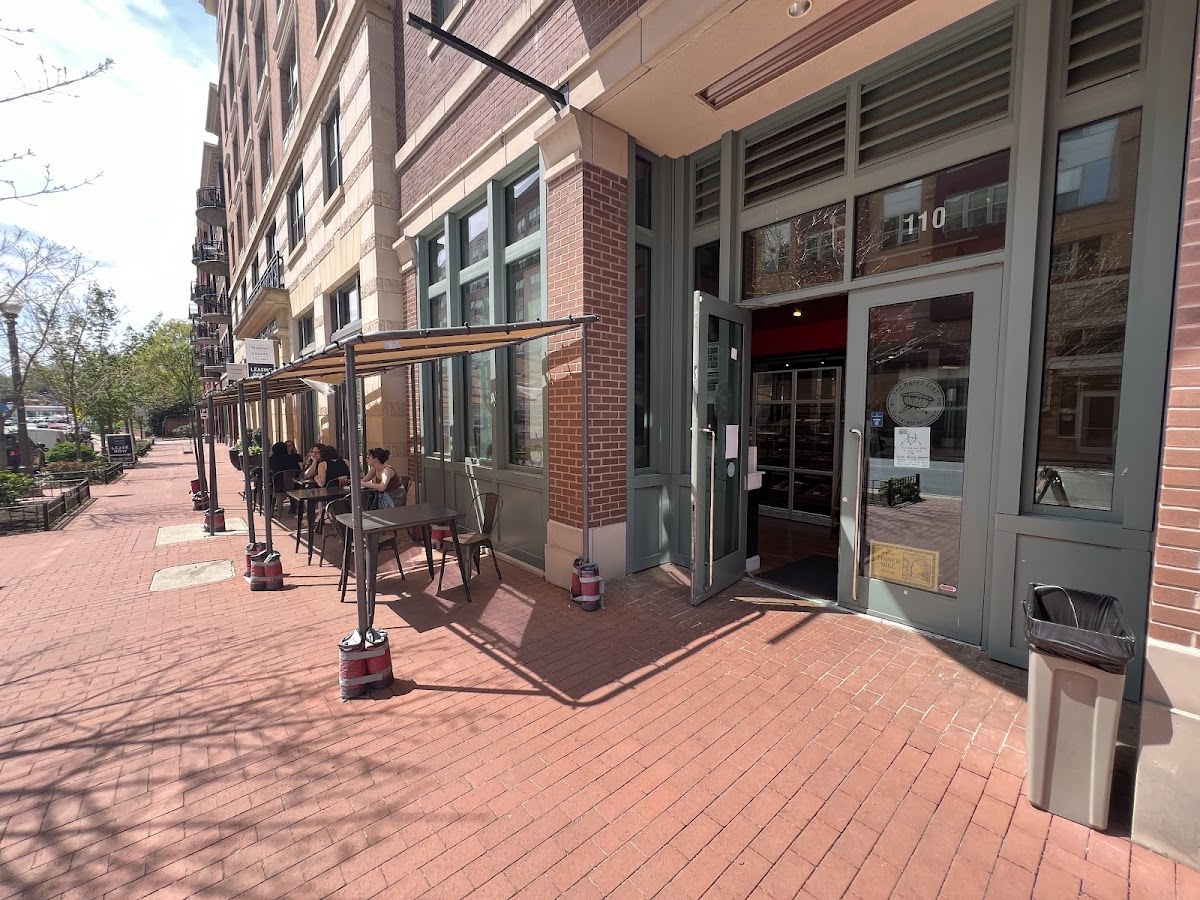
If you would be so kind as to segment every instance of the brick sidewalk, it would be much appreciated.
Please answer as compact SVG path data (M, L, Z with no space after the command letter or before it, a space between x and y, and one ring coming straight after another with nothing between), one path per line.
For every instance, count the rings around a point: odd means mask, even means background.
M449 569L441 597L420 572L383 580L377 623L390 631L398 683L382 696L345 705L337 699L336 641L354 626L353 606L337 604L335 568L308 566L282 541L288 591L252 594L240 579L153 595L147 588L157 568L239 556L244 539L233 536L155 548L158 526L197 521L185 494L191 461L179 443L165 443L58 533L0 537L0 895L25 897L340 896L889 897L1200 898L1200 877L1128 842L1034 810L1023 798L1024 673L866 617L799 612L746 585L695 609L670 574L655 570L612 585L606 612L584 614L537 576L503 561L503 585L485 564L470 606ZM236 516L237 473L221 461L223 506Z

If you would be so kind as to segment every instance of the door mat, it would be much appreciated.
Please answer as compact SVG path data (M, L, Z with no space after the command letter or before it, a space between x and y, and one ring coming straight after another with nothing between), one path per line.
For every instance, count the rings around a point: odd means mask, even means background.
M809 556L759 574L758 578L780 584L798 593L826 600L837 600L837 588L838 563L836 559L820 556Z

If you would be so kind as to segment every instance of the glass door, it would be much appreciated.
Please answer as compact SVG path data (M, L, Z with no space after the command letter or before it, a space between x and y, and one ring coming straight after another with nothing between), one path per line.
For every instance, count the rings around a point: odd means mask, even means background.
M744 426L748 391L743 390L749 367L750 313L697 290L694 305L693 358L694 407L692 421L692 604L697 604L745 576L746 458L747 439Z
M838 596L842 603L975 645L981 642L988 511L991 479L1001 284L1001 271L997 268L851 293L848 329L842 517L842 546Z

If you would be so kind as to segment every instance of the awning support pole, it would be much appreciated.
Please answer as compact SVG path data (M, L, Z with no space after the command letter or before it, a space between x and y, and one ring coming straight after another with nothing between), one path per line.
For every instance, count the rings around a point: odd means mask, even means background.
M207 429L208 433L209 469L209 517L210 529L216 524L216 511L218 507L218 493L215 446L216 436L216 416L213 398L210 392L207 404L208 416Z
M193 427L193 438L196 454L197 472L202 491L207 491L207 478L204 468L204 453L203 446L204 442L203 421L200 415L200 410L198 405L193 411L192 421Z
M581 324L581 407L582 411L581 434L582 456L582 514L581 518L582 532L581 540L582 546L582 557L585 563L590 561L589 496L589 451L588 406L587 345L587 322Z
M348 454L353 466L350 477L350 492L353 529L346 539L353 541L353 557L354 561L359 634L365 642L370 625L365 581L366 571L365 549L367 544L362 533L363 523L363 491L361 483L361 474L358 469L360 456L357 387L354 344L345 347L345 394L347 401L348 443Z
M273 475L269 468L269 458L266 448L272 444L269 434L269 407L267 382L264 377L260 382L260 413L262 437L261 444L263 448L262 479L265 543L267 553L273 552L272 537L273 489Z
M243 381L239 380L237 384L239 439L241 452L244 487L244 496L246 504L248 537L248 543L255 544L254 503L250 466L250 460L247 424L245 387Z
M437 362L437 377L436 384L437 398L435 426L439 437L439 444L441 452L441 468L442 496L441 501L443 505L449 505L450 501L447 489L447 469L450 456L449 447L445 445L444 418L444 408L445 398L443 394L443 361L439 358Z

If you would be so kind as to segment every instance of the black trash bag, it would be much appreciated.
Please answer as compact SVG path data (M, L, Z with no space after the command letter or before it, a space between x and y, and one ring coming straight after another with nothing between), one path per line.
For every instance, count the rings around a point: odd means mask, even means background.
M1031 648L1046 654L1083 663L1113 674L1123 674L1135 651L1135 638L1124 617L1120 601L1114 597L1051 585L1030 584L1024 603L1025 617L1025 638Z

